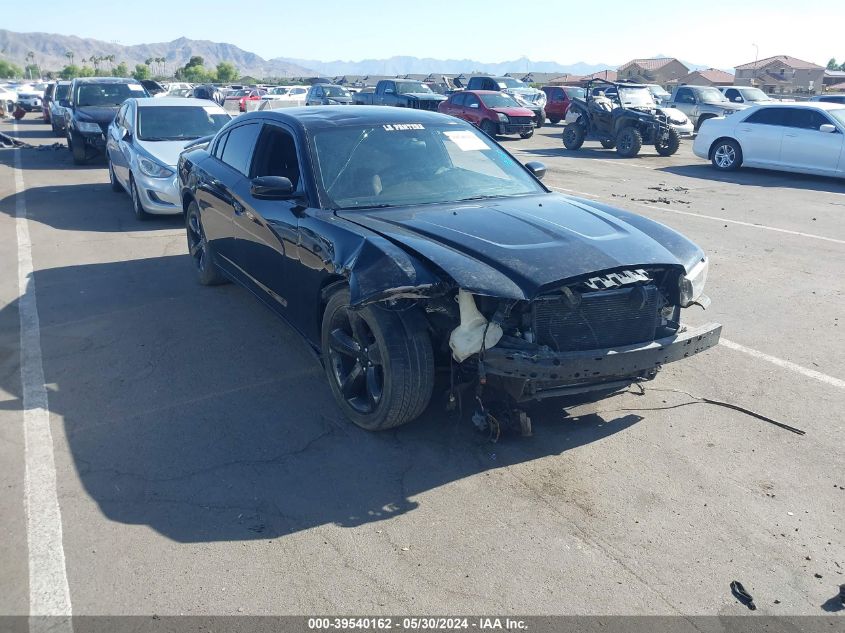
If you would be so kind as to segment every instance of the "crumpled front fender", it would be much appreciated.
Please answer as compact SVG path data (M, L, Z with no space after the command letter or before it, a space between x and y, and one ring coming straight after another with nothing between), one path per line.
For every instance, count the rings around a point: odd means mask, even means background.
M350 305L361 306L385 300L408 298L424 298L436 296L446 292L448 286L423 263L383 237L369 237L362 240L359 246L344 265L343 270L348 279L350 290Z

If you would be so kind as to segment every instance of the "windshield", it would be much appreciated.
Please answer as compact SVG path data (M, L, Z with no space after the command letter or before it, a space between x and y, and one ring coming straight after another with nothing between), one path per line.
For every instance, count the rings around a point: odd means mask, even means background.
M144 141L163 141L188 140L214 134L230 121L230 116L221 108L214 106L153 106L153 107L138 107L137 138Z
M112 107L119 106L127 99L133 97L146 97L147 93L140 84L112 83L97 84L93 83L84 83L78 85L75 97L76 106L83 107L89 106Z
M314 153L318 184L333 208L347 209L451 202L492 197L540 193L545 190L512 158L485 135L464 124L452 123L433 125L412 123L344 127L318 130L314 135Z
M623 105L638 106L656 106L654 99L650 90L644 87L638 88L625 87L619 86L618 93L620 100Z
M418 93L430 93L433 91L427 86L420 82L397 82L396 87L397 93L401 94Z
M501 77L496 80L501 89L518 89L526 87L524 83L516 79L509 77Z
M586 90L583 88L572 87L564 88L564 92L570 99L575 98L584 99L586 96Z
M705 103L719 103L730 102L717 88L711 87L697 89L697 93L700 100Z
M845 108L840 108L842 109L828 110L827 113L833 117L840 125L845 126Z
M660 97L667 97L671 94L660 86L656 85L651 85L647 87L653 96Z
M281 87L277 87L270 90L268 94L277 95L286 95L290 89Z
M758 88L745 88L740 90L740 92L746 101L754 102L759 101L772 101L771 97Z
M323 86L324 91L327 96L332 96L349 97L350 95L348 91L344 88L340 86L332 85Z
M508 95L499 93L494 94L479 94L478 96L484 105L489 108L509 108L522 107L515 99Z

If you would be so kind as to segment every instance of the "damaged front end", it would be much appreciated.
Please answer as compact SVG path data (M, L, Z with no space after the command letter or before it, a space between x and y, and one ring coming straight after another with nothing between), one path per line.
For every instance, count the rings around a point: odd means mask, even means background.
M702 293L708 264L705 258L687 273L682 267L643 267L630 270L616 270L571 280L542 293L531 301L503 299L457 291L450 306L446 298L427 303L429 322L442 331L446 314L459 324L441 336L441 347L447 339L452 360L463 374L474 374L486 392L500 391L516 403L594 391L612 392L636 382L654 378L662 365L689 357L717 345L722 325L712 323L690 329L680 324L680 309L696 304L704 306L708 301Z

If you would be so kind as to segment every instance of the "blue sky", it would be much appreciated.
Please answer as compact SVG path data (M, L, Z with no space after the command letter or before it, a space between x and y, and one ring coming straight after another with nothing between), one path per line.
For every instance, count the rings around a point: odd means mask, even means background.
M557 0L534 2L494 0L432 0L411 2L379 0L340 1L334 0L304 0L176 1L104 2L100 0L44 0L6 4L0 20L0 29L52 32L131 44L171 41L181 36L231 43L266 58L287 57L327 60L355 60L403 55L444 58L469 58L488 63L526 56L534 60L620 64L634 57L666 54L694 63L726 68L754 60L757 43L760 58L785 53L824 65L831 56L845 60L845 46L841 26L845 11L840 0L813 0L802 2L775 0L710 0L698 3L687 0L610 0L587 2ZM525 18L508 24L508 16L514 17L524 10Z

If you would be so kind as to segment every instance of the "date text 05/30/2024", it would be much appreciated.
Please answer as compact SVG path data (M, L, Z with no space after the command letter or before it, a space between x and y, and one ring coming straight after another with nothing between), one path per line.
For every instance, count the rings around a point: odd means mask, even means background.
M316 631L325 630L419 630L438 631L461 630L494 631L524 631L528 629L526 622L518 618L482 617L406 617L398 618L385 616L381 617L313 617L308 619L308 629Z

